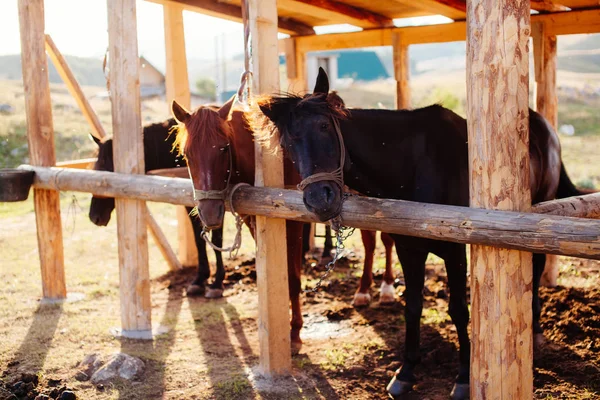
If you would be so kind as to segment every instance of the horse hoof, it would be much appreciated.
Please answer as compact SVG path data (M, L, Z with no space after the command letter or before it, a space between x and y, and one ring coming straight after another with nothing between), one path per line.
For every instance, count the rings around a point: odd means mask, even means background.
M386 389L391 398L396 399L400 399L405 395L413 390L414 382L399 381L395 375L394 378L391 380Z
M543 333L535 333L534 336L534 350L536 351L543 347L545 345L546 341L545 337Z
M355 307L360 307L369 305L371 301L371 297L369 293L364 293L356 292L354 298L351 304Z
M223 297L223 291L225 290L218 288L209 288L206 290L205 297L205 298L214 299Z
M291 344L291 352L292 356L298 355L300 353L302 346L302 341L292 341Z
M193 284L191 284L187 287L186 292L187 296L190 297L198 296L202 295L205 291L204 287L199 285Z
M453 388L450 395L450 399L453 400L464 400L469 399L470 393L470 388L469 384L464 384L456 383Z
M380 303L383 304L387 304L394 303L395 301L395 292L393 284L387 284L384 280L381 285L380 292Z

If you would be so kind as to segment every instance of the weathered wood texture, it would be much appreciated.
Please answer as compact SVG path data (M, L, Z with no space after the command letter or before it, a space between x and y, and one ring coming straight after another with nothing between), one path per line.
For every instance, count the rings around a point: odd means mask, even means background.
M151 213L149 209L147 209L148 223L148 228L151 234L161 253L167 262L171 270L178 270L183 268L170 246L166 237L160 228L158 224Z
M184 29L183 12L183 6L173 3L165 3L163 7L166 60L166 97L169 108L173 99L188 109L191 105L191 97L189 85ZM192 226L185 207L178 207L176 213L178 224L178 251L179 259L184 266L198 266L198 255Z
M45 47L48 54L61 78L66 85L70 93L76 101L84 117L92 130L91 132L96 138L101 139L106 136L106 133L93 109L84 94L76 79L66 61L49 35L45 35Z
M531 208L529 181L528 78L528 43L530 31L529 1L511 0L473 0L468 3L467 16L467 108L471 206L489 209L527 211ZM533 395L532 286L532 257L530 253L478 245L471 245L471 292L472 314L471 371L471 399L531 399Z
M556 130L558 127L558 99L556 86L557 54L557 39L555 35L548 35L546 32L546 22L542 22L532 23L532 34L533 40L536 101L536 111L540 113L550 124ZM546 258L546 263L541 280L542 285L548 287L556 287L559 274L559 263L558 256L548 255Z
M358 32L303 36L296 38L296 46L299 51L306 52L328 50L392 45L392 32L399 32L403 34L403 40L407 45L459 41L464 41L466 37L466 21L459 21L454 23L411 27L369 29ZM546 34L551 35L556 35L590 33L600 33L600 9L585 10L532 15L531 22L544 22L546 26Z
M572 197L540 203L532 206L532 212L546 214L557 215L586 218L600 219L600 192L586 195Z
M108 14L109 52L114 56L109 58L112 108L114 168L116 172L131 174L145 174L139 79L139 65L137 41L136 6L135 0L108 0ZM151 332L151 307L146 224L147 220L146 206L144 201L122 198L116 198L118 245L120 276L121 321L124 336L140 336L139 332Z
M259 328L260 367L263 373L272 374L281 374L291 372L291 345L289 331L289 295L287 269L287 248L281 244L286 242L286 231L285 220L269 218L264 216L256 216L256 265L259 302ZM254 94L271 94L280 91L277 28L277 7L275 0L248 0L249 20L252 44L252 57ZM284 187L282 159L262 149L259 143L255 143L256 166L255 171L255 186Z
M33 165L49 167L55 165L55 156L54 135L48 71L44 43L44 0L18 0L22 68L27 126L27 135L30 161ZM43 296L47 299L66 299L66 286L64 268L64 257L59 192L34 189L34 202L42 282Z
M402 34L398 32L393 32L392 37L393 58L395 81L396 79L396 109L406 109L410 108L410 88L409 84L410 74L410 67L408 47L402 40Z
M534 252L557 254L595 259L600 259L600 221L590 219L505 211L499 211L355 196L351 196L345 201L342 216L345 224L358 228L460 243L480 244ZM34 186L39 189L86 192L101 195L192 206L194 205L191 186L188 179L133 175L71 169L22 166L23 168L35 171ZM308 222L320 222L305 208L300 191L269 188L241 187L234 196L234 208L242 214L268 216ZM553 211L561 207L548 202L540 205ZM598 201L598 194L584 196L595 196L587 202ZM569 200L564 198L561 203Z

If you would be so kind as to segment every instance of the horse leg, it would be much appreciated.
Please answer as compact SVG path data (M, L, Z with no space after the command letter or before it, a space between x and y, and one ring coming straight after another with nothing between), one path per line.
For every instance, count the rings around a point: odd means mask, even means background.
M374 254L376 241L376 231L365 230L361 230L361 236L365 251L365 257L362 277L361 278L359 287L353 299L352 305L356 307L364 306L370 304L371 298L369 291L373 281L372 271Z
M533 323L534 345L534 349L535 349L544 344L545 340L540 322L541 310L541 305L539 297L539 290L541 277L544 271L546 260L546 254L533 253L533 271L532 294Z
M303 321L300 301L301 285L301 273L303 256L302 249L302 241L303 223L292 221L286 221L287 247L288 277L289 293L292 311L291 328L290 339L291 337L292 354L298 354L302 345L302 341L300 337L300 331L303 325Z
M206 244L201 235L202 231L202 224L198 216L194 215L189 215L192 224L198 255L198 265L197 276L187 288L186 292L188 296L196 296L204 294L205 289L204 285L206 281L210 276L210 271L206 249ZM192 208L186 207L188 214L191 212Z
M470 389L469 385L470 373L470 345L468 331L469 314L467 296L467 270L466 249L465 245L458 245L445 243L449 250L447 254L443 254L447 273L449 290L450 294L449 299L449 314L456 327L459 341L459 372L456 378L455 383L450 396L452 400L461 400L469 398Z
M394 282L394 273L392 267L392 252L394 244L394 241L390 235L381 231L381 239L385 247L386 259L386 264L384 276L381 284L380 291L380 303L385 304L395 303L395 292L393 284Z
M420 319L422 314L423 302L422 291L424 287L425 271L425 263L428 253L426 252L403 249L399 245L400 239L395 239L397 254L403 269L406 284L405 297L406 306L405 310L406 330L404 345L404 358L402 367L396 371L395 375L387 386L388 393L393 397L399 397L411 391L416 381L414 373L414 369L420 362Z
M225 271L222 256L222 252L215 250L216 264L216 269L215 278L206 291L205 296L207 298L219 298L223 296L224 287L223 286L223 282L225 275ZM223 227L217 228L219 229L212 230L211 239L212 243L218 247L222 248L223 244Z
M332 235L331 226L329 225L325 225L325 234L324 247L322 255L322 260L331 258L331 253L333 249Z
M308 252L310 251L310 238L311 224L309 223L304 223L303 225L302 238L302 254L304 255Z

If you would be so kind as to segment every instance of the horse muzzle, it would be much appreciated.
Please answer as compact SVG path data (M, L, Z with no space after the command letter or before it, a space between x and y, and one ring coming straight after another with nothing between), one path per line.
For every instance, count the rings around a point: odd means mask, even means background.
M303 201L308 210L319 218L322 223L338 216L341 212L342 204L342 200L341 191L338 185L332 181L319 181L310 184L305 187L303 191Z
M200 219L203 225L208 229L215 229L219 228L223 225L224 215L225 209L223 200L208 199L198 201L197 205L198 213Z

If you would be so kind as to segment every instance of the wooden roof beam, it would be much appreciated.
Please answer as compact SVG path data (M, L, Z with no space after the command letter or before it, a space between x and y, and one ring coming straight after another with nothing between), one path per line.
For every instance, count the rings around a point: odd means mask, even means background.
M371 11L333 0L292 0L296 2L301 3L337 13L356 21L348 22L350 23L364 28L383 27L394 27L393 19Z
M422 0L415 2L412 0L395 0L397 3L412 7L414 7L429 13L439 14L454 20L464 20L466 17L466 3L458 1L448 2L433 0Z
M553 12L568 11L568 7L563 5L554 3L552 0L530 0L531 8L539 12Z
M182 5L185 10L191 11L215 17L229 20L237 22L242 22L242 11L240 6L235 5L212 0L145 0L164 5L173 3ZM278 31L293 35L314 35L315 31L311 26L291 18L278 17Z

